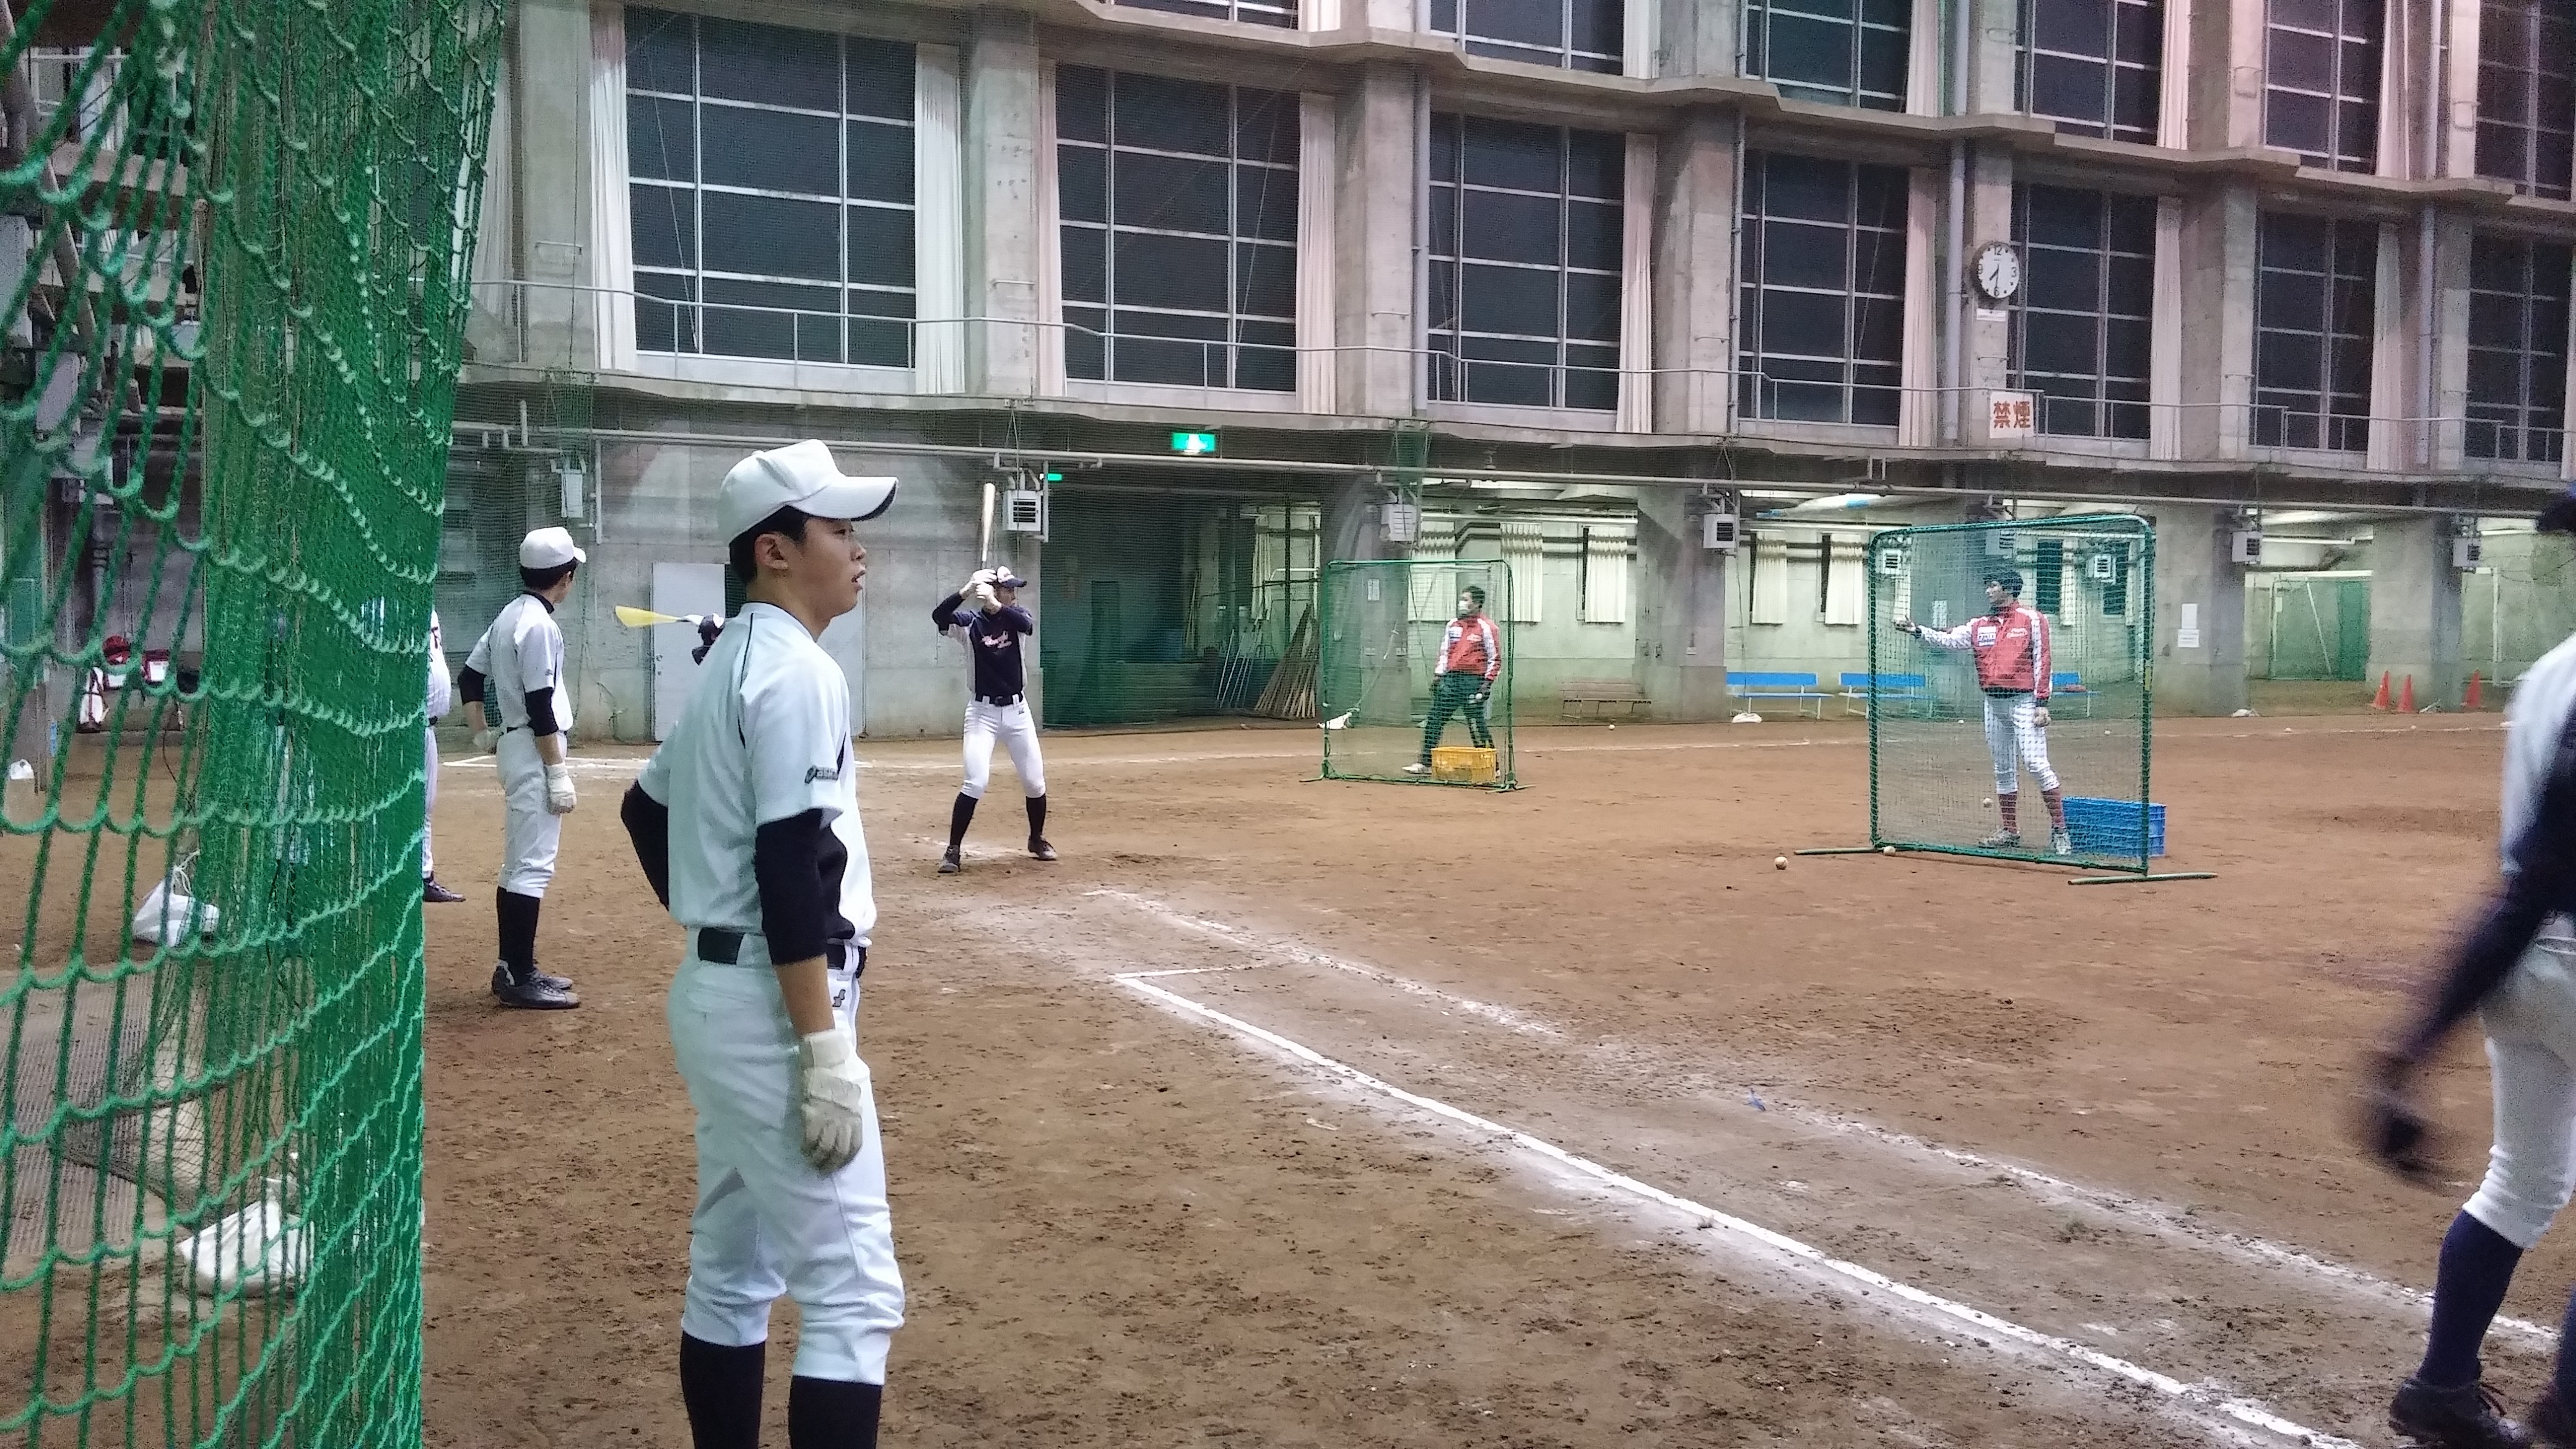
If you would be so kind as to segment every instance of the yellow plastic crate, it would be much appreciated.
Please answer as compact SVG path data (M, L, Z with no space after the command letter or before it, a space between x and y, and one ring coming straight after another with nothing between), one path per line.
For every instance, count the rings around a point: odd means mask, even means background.
M1497 754L1492 748L1464 747L1437 747L1431 753L1431 778L1437 782L1482 785L1492 784L1497 776Z

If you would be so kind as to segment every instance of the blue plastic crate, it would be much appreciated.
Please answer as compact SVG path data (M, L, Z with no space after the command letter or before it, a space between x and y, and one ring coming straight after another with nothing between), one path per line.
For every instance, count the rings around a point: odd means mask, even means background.
M2076 852L2084 855L2135 857L2140 802L2093 797L2068 797L2063 801L2068 827ZM2150 858L2166 855L2166 807L2158 802L2146 805Z

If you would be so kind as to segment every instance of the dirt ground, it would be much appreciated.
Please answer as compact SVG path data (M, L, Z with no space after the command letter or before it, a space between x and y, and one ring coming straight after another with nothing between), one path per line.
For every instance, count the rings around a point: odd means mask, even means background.
M2356 1159L2343 1130L2353 1063L2492 867L2499 731L2492 716L2161 723L2156 796L2170 807L2174 867L2218 871L2215 881L2069 888L2059 870L1907 857L1773 857L1864 835L1863 737L1847 724L1526 731L1518 794L1313 782L1309 734L1252 730L1049 738L1055 865L1027 861L1005 771L956 878L932 873L955 780L952 743L863 744L862 799L881 906L861 1029L879 1092L911 1318L895 1346L886 1442L904 1446L1963 1445L2289 1443L2221 1407L2240 1398L2293 1425L2378 1446L2386 1392L2413 1362L2437 1240L2482 1160L2486 1078L2465 1040L2433 1078L2453 1181L2438 1193L2404 1188ZM629 860L613 806L637 760L587 755L540 955L581 984L580 1012L507 1015L486 996L500 804L487 761L450 762L436 824L444 877L471 899L428 912L428 1439L455 1448L686 1443L672 1368L692 1177L688 1111L661 1015L679 940ZM2179 1398L1872 1287L1733 1229L1743 1219L1903 1284L2196 1387ZM2529 1259L2507 1312L2553 1325L2576 1266L2562 1241ZM2521 1402L2547 1371L2541 1331L2505 1328L2491 1341L2490 1376ZM1650 1202L1485 1126L1499 1123L1673 1196ZM781 1307L770 1407L779 1444L793 1311ZM1465 1123L1391 1097L1317 1057L1483 1120Z

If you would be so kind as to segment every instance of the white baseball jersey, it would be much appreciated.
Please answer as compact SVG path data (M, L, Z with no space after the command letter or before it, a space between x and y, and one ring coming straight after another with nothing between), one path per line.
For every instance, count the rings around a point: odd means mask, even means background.
M817 809L846 852L838 895L839 912L864 947L876 918L869 861L857 807L846 680L840 668L796 618L767 603L752 603L729 622L712 647L682 718L639 776L641 789L670 810L669 855L671 914L683 926L759 933L763 924L753 854L758 827Z
M562 632L554 617L553 605L532 593L522 593L503 608L471 652L466 666L486 676L506 731L527 729L526 694L553 688L556 722L568 736L574 724L569 693L563 686L565 648Z
M427 715L433 721L446 715L451 710L453 682L443 648L443 638L437 615L432 611L429 622L427 689Z

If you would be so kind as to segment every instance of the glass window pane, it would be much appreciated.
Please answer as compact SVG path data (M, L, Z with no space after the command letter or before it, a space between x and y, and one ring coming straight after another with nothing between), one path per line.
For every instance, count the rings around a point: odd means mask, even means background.
M1466 255L1484 259L1555 265L1561 260L1561 220L1564 204L1558 197L1469 190L1466 194L1461 243Z
M1120 150L1112 175L1114 219L1123 226L1178 230L1223 235L1230 230L1230 167L1223 161L1149 154Z
M1571 39L1574 49L1618 57L1623 53L1625 40L1624 0L1566 0L1569 6Z
M1463 0L1466 33L1526 45L1560 49L1563 38L1563 0Z
M630 90L664 91L682 95L694 94L695 82L694 22L691 17L635 7L626 9L624 24L627 49L626 83Z
M709 16L699 18L702 90L706 96L834 112L841 110L840 46L834 36Z
M909 209L854 206L848 208L848 276L851 281L886 286L911 286L914 282L914 213Z
M2095 122L2107 121L2108 86L2102 62L2042 54L2030 55L2030 110L2037 115Z
M851 121L847 128L849 197L909 204L914 201L914 129L868 121Z
M1063 294L1068 302L1105 303L1108 299L1106 230L1087 226L1066 226L1059 228Z
M1475 185L1554 193L1562 186L1563 132L1554 128L1469 116L1464 126L1463 179Z
M647 352L698 351L696 313L691 309L669 304L694 300L695 284L693 278L640 272L635 276L635 314L638 349Z
M677 187L630 185L633 257L636 265L693 268L696 264L695 193Z
M706 266L709 270L836 280L841 279L839 208L835 203L719 193L702 194L702 224Z
M1622 266L1623 236L1621 208L1615 205L1573 199L1567 206L1567 230L1566 263L1571 266L1616 272Z
M915 50L910 44L854 36L846 40L849 114L907 122L915 120L914 92Z
M842 359L840 300L836 289L708 279L703 283L705 350L720 355L837 362Z
M687 101L630 96L627 103L629 175L685 181L696 181L694 106Z
M1865 297L1854 299L1851 356L1856 360L1896 361L1901 355L1903 334L1903 310L1901 300L1890 297Z
M1902 101L1909 58L1906 38L1903 33L1872 29L1861 34L1858 87L1869 99L1864 104L1884 102L1890 108Z
M2032 248L2025 257L2024 305L2038 309L2093 312L2100 306L2101 259L2098 253Z
M1553 271L1471 265L1462 267L1462 323L1467 329L1480 332L1505 333L1551 338L1559 335L1559 293L1561 274Z
M1104 222L1108 221L1107 175L1107 150L1091 146L1059 145L1058 150L1058 195L1060 215L1065 220Z
M1112 241L1113 272L1119 303L1220 312L1227 307L1229 244L1221 240L1177 237L1121 231Z
M1762 224L1763 269L1761 279L1766 285L1806 287L1840 291L1847 285L1850 260L1847 250L1852 233L1846 228L1820 226L1800 222L1772 220Z
M1113 80L1115 142L1120 145L1225 157L1231 153L1231 106L1226 87L1198 82L1121 72Z
M839 126L827 118L708 104L700 108L705 182L835 197L839 192Z
M2100 194L2047 186L2032 185L2023 188L2024 217L2023 238L2033 247L2059 246L2092 248L2102 245L2102 199Z
M1294 172L1266 166L1236 166L1234 173L1236 196L1235 226L1237 234L1290 242L1296 241L1298 220L1298 175Z
M2112 318L2103 323L2103 376L2113 378L2143 379L2149 376L2152 348L2152 324L2145 320Z
M2092 376L2098 370L2099 336L2097 319L2087 316L2035 312L2027 315L2024 332L2024 367L2031 372Z
M1759 319L1761 344L1766 352L1840 358L1847 355L1848 331L1847 297L1833 295L1764 291Z
M1567 162L1565 189L1571 195L1619 201L1623 194L1625 137L1617 133L1573 130L1566 132ZM1544 189L1556 189L1552 180Z
M1291 392L1296 391L1296 355L1288 348L1243 347L1236 350L1233 386L1239 389Z
M2325 326L2325 283L2321 277L2307 274L2271 272L2259 279L2257 308L2260 325L2269 328L2283 328L2306 332L2320 332Z
M1293 166L1300 161L1300 132L1301 98L1296 92L1245 89L1236 92L1237 118L1237 157L1244 160L1267 161Z
M2308 155L2325 155L2329 149L2332 128L2330 103L2323 97L2273 89L2267 97L2266 139L2268 144Z
M1106 348L1105 344L1106 314L1102 310L1066 308L1065 344L1067 371L1069 377L1096 380L1105 379Z
M1619 336L1621 281L1616 275L1573 273L1566 276L1564 336L1615 343Z
M1055 85L1058 135L1061 140L1107 142L1107 79L1104 71L1089 67L1059 65L1056 70Z
M1904 289L1905 236L1902 232L1862 231L1854 235L1853 287L1855 291L1885 295L1901 295Z
M2106 57L2110 56L2112 0L2026 0L2031 7L2030 44L2041 49L2072 53L2079 56Z
M1245 243L1236 244L1237 290L1236 308L1238 312L1275 317L1293 317L1295 310L1296 270L1294 249L1288 247Z
M1764 196L1760 202L1770 216L1802 218L1848 224L1852 207L1852 168L1849 164L1798 157L1774 155L1764 158Z
M1850 24L1776 13L1770 18L1766 76L1775 81L1808 85L1847 92L1853 84L1856 67L1854 31Z

